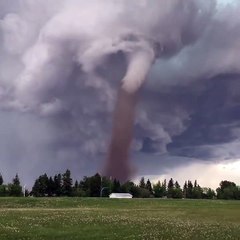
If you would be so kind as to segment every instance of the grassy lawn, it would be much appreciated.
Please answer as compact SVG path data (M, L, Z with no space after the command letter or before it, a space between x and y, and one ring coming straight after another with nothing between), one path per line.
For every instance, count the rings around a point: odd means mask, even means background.
M114 199L80 198L0 198L0 240L11 239L17 240L24 239L108 239L156 239L161 240L176 239L203 240L210 239L217 240L240 239L240 201L182 200L142 199L124 199L126 200Z

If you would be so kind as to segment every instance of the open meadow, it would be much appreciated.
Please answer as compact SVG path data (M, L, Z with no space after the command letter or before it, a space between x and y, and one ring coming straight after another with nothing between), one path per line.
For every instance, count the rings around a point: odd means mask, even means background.
M240 201L200 200L180 200L158 199L123 199L75 198L0 198L0 240L10 239L14 240L27 239L113 239L180 239L204 239L221 240L240 239Z

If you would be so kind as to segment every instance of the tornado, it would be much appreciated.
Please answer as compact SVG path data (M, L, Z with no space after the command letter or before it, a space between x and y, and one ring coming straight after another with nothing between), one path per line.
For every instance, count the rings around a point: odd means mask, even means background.
M133 172L129 159L129 153L131 145L131 141L133 136L133 132L136 106L138 95L139 90L145 80L154 59L154 52L150 47L150 49L138 51L133 54L129 55L129 62L127 71L125 76L122 81L122 85L118 91L118 94L115 109L113 116L113 126L111 140L109 146L105 172L106 176L119 180L121 182L126 182L131 176Z

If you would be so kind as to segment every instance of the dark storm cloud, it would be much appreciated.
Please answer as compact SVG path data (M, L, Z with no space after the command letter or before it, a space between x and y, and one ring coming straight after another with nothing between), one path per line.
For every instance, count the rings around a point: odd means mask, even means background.
M164 1L123 1L115 5L112 1L105 1L104 5L99 5L99 1L51 1L47 3L40 1L0 1L0 90L1 120L0 124L1 134L0 168L8 169L7 176L16 172L28 173L29 179L45 171L52 172L64 170L68 167L78 175L91 174L102 168L101 164L106 154L106 149L110 139L111 117L116 97L116 91L128 68L129 62L129 55L139 53L139 49L149 51L152 47L158 59L153 67L139 97L140 103L137 109L137 117L135 121L135 137L133 142L132 155L139 167L140 172L147 174L164 165L176 165L202 158L206 160L230 158L236 158L240 155L238 150L239 128L239 50L240 34L239 3L232 7L216 9L214 1L196 0L190 4L180 0ZM140 84L134 82L129 88ZM163 3L163 8L155 8ZM141 20L144 11L145 21ZM142 70L141 65L135 72Z
M154 110L149 107L148 109L152 114L153 117L159 114L158 120L165 129L169 129L168 132L174 129L172 122L175 117L180 115L176 111L186 113L187 117L181 121L185 128L180 128L180 134L173 135L170 143L167 147L168 152L175 155L193 157L204 159L218 158L221 159L232 157L233 158L239 158L239 153L236 148L234 151L229 147L230 142L235 146L239 138L240 114L239 115L240 96L239 92L240 88L240 75L222 74L213 78L199 81L183 86L172 87L158 92L150 93L145 92L146 104L149 106L154 106ZM154 146L155 142L150 138L145 138L142 152L154 152ZM225 144L229 145L224 152L218 150ZM158 105L151 103L155 99ZM167 122L164 118L168 118Z

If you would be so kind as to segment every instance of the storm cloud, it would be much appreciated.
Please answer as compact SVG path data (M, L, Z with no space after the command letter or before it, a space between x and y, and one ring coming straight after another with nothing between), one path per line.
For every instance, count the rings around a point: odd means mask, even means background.
M109 142L112 125L112 113L116 101L117 91L127 72L133 58L143 52L154 55L147 62L153 64L139 95L139 99L134 126L134 137L131 155L140 174L151 175L158 168L159 173L171 165L176 166L199 160L210 161L240 158L239 144L240 128L239 114L240 86L239 82L240 72L239 58L240 42L240 3L235 2L219 6L216 1L195 0L187 3L181 0L125 1L58 1L52 0L47 2L26 0L12 2L5 0L0 0L0 132L0 169L6 177L18 173L27 176L24 181L29 181L38 174L43 172L54 173L69 167L77 177L101 171ZM133 78L123 83L129 90L140 87L144 79L135 83ZM143 71L141 66L133 73Z

